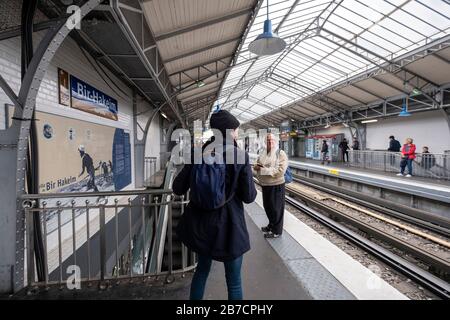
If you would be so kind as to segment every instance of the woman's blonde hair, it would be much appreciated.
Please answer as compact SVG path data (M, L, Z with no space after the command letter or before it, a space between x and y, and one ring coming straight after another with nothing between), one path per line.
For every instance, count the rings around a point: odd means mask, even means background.
M413 143L413 139L411 138L407 138L406 141L412 144Z

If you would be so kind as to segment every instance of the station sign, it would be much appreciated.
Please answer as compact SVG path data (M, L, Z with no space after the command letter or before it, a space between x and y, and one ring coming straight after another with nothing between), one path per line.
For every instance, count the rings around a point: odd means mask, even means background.
M105 94L83 81L72 75L70 76L71 94L71 107L77 109L113 120L118 120L118 109L117 100Z
M58 68L58 78L59 104L67 106L109 119L117 121L118 119L118 105L117 100L90 85L65 71L65 70Z

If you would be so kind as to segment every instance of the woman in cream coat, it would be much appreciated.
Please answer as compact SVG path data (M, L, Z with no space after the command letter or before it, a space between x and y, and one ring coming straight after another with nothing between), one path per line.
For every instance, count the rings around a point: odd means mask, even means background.
M277 141L274 135L269 133L266 138L266 148L260 152L256 163L253 168L259 182L262 187L263 199L263 205L270 224L261 228L264 233L266 238L276 238L282 235L283 227L283 221L285 202L285 181L284 177L288 164L288 159L286 153L282 150L278 150Z

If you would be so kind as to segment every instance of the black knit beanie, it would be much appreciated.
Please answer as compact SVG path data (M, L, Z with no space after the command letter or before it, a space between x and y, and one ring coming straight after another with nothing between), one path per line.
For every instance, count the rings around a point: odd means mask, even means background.
M226 129L233 129L233 130L239 127L240 123L236 117L226 110L220 110L220 111L213 113L210 119L210 125L211 129L217 129L221 131L224 136L226 133Z

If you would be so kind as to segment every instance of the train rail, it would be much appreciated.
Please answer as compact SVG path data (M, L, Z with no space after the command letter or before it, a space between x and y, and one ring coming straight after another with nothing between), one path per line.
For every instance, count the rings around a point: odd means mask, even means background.
M406 241L368 223L360 220L349 214L342 211L335 207L328 205L321 199L316 199L310 194L300 191L292 186L288 186L287 191L303 202L286 195L286 202L294 207L301 212L313 218L334 231L344 237L417 283L420 284L444 299L450 299L450 284L444 280L399 256L391 251L360 235L342 224L341 221L381 241L410 254L433 268L440 274L450 275L450 262L422 248ZM366 205L357 198L340 195L333 195L332 199L355 210L359 210L363 212L367 210L355 206L347 201L356 203L360 205ZM450 244L446 241L437 237L421 233L418 229L414 234L424 237L441 245L448 248ZM424 221L419 219L408 219L400 215L401 213L396 212L396 217L426 228L433 229L434 225L431 226ZM382 214L392 215L392 210L384 208L380 206L375 207L370 206L371 209L375 209ZM447 234L449 230L439 227L440 234ZM325 190L321 189L321 191L332 194L332 190L327 189ZM346 201L341 201L335 197L345 198ZM393 223L388 219L381 219L388 223ZM414 233L414 228L411 228L407 231ZM316 188L309 183L311 187Z
M343 188L335 187L332 189L321 183L305 177L294 175L294 181L313 188L317 190L331 194L338 197L352 202L370 209L382 212L387 215L396 218L442 235L450 238L450 220L434 215L427 214L416 209L406 208L402 211L393 209L386 206L382 206L383 202L378 203L373 200L375 199L356 194L350 190L344 190ZM387 204L385 200L383 204Z

